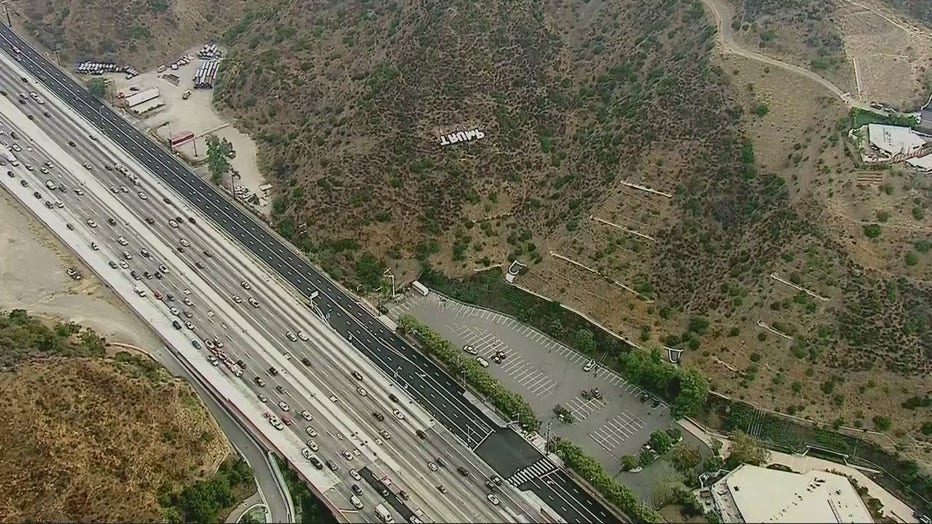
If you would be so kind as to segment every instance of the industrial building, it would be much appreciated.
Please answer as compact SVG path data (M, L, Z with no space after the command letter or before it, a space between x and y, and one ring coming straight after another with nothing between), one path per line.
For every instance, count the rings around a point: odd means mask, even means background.
M907 127L879 124L868 124L866 137L868 144L863 160L868 163L880 164L884 163L905 162L910 165L924 171L932 170L932 136L917 132Z
M216 76L219 69L220 60L203 60L194 77L194 87L198 89L209 89L213 87L215 82Z
M159 89L156 87L152 87L135 93L124 98L124 102L128 108L132 108L136 106L153 100L159 97Z
M792 523L807 522L830 523L873 523L873 518L855 488L846 476L815 470L801 474L743 464L709 487L699 490L698 495L701 501L719 514L724 522L739 523Z

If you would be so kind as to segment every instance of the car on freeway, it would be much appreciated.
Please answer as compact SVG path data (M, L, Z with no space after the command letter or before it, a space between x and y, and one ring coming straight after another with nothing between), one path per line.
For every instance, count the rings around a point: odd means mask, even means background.
M441 457L437 457L435 460L435 461L438 465L442 467L446 467L445 461L443 461Z
M309 336L302 331L298 330L297 333L298 338L303 341L309 341Z
M178 223L173 220L169 220L169 223L170 227L175 228L179 227L178 226Z
M354 469L350 469L349 471L349 475L355 480L360 481L361 477L358 472Z
M154 220L152 217L147 217L144 219L147 224L153 225L155 221Z
M276 376L279 374L277 370L273 367L269 367L268 369L268 373L272 376Z
M258 398L261 402L266 403L268 402L268 398L262 393L260 391L257 395Z
M128 241L122 236L118 237L117 241L119 245L124 246L128 245Z
M425 440L427 439L427 435L426 434L423 430L419 429L417 429L415 433L416 433L417 436L423 440Z
M322 470L324 466L322 462L316 457L311 457L310 461L313 466L317 469Z
M237 295L233 295L232 298L233 301L238 304L243 302L241 297Z
M306 443L309 448L313 451L318 451L319 449L319 445L313 440L308 440Z
M210 350L215 349L215 345L211 339L207 338L208 339L204 339L205 346Z
M107 222L109 225L114 226L116 225L116 221L112 217L108 217Z
M20 184L24 187L28 187L29 185L27 180L24 179L20 181ZM97 226L93 226L91 227L95 227Z
M24 164L24 167L29 171L33 171L34 169L34 167L30 164L26 163L28 164Z
M349 461L353 460L353 456L349 451L345 449L341 451L341 454L345 459Z
M248 301L254 308L258 308L259 306L259 302L255 299L249 296Z
M284 395L285 394L285 390L284 389L281 385L277 385L276 387L275 385L275 390L280 394Z
M317 437L318 433L313 427L309 426L307 427L306 428L306 433L311 437Z
M178 308L174 307L170 307L170 313L175 316L177 316L180 314L180 310Z
M194 330L194 326L190 321L186 320L184 323L185 326L190 330Z
M290 341L294 342L298 340L297 337L292 331L288 330L289 331L286 331L285 335Z
M176 329L180 329L179 330L182 328L182 324L177 320L173 320L172 322L172 326Z
M329 397L329 399L330 401L335 403L339 401L338 397L335 397L337 396L331 394Z
M74 230L74 226L70 223L67 223L66 226L67 229L72 231Z
M91 249L95 251L99 251L99 247L97 243L95 242L91 242L90 245Z
M590 359L585 365L583 369L585 373L586 372L588 372L596 365L595 361Z
M247 366L245 362L241 359L236 360L236 364L240 367L245 369Z
M92 170L92 165L89 163L85 161L82 165L88 170Z
M397 396L393 394L389 394L389 399L393 402L398 403L399 401L398 397Z
M119 267L117 263L116 262L111 260L111 261L108 262L108 264L112 269L116 269Z
M428 468L432 471L438 471L438 465L433 462L428 462Z
M325 463L329 469L333 472L335 472L339 470L339 466L328 459L328 460L325 461Z
M489 502L496 506L500 505L500 500L493 494L489 493L486 498L487 498Z
M147 195L143 192L138 192L139 199L146 200L148 199Z
M293 420L290 418L286 416L284 417L282 417L282 419L285 424L285 425L290 426L294 424Z
M398 495L398 496L407 501L407 500L411 499L410 498L406 491L402 489L403 490L399 490Z
M265 382L264 381L261 377L257 376L255 378L254 376L254 381L259 387L263 387L265 386Z
M307 357L303 357L301 360L302 364L309 367L313 364L311 362Z
M96 228L97 226L96 222L92 219L88 219L87 222L88 226L89 226L92 228Z
M179 243L184 247L190 247L190 242L184 238L180 238L182 239L179 239Z
M11 172L13 171L8 170L7 173L8 177L13 178L15 178L15 173Z
M363 492L361 488L356 484L352 484L351 489L354 494L358 496L361 496Z
M361 374L357 371L355 371L355 370L351 372L351 375L357 380L363 380L363 378Z
M384 421L385 419L384 415L381 413L377 412L373 412L372 414L376 419L380 421Z
M246 281L241 281L241 285L245 290L249 290L251 289L251 285Z
M82 189L78 188L77 187L74 191L75 194L79 196L83 196L84 195L84 191Z
M437 486L438 491L439 491L443 494L449 493L446 487L443 485L441 484Z
M216 336L213 337L214 342L218 348L223 348L224 346L222 341ZM189 304L187 305L193 306L193 304Z
M219 361L216 357L212 355L209 355L205 358L214 366L219 366Z
M119 189L115 186L111 186L110 189L111 192L115 194L117 194L119 193Z
M300 414L304 419L308 421L312 421L314 419L313 418L310 412L306 410L302 410Z
M170 272L168 268L163 264L160 264L158 267L160 272L164 274L168 274Z
M481 356L477 356L475 359L478 364L482 367L485 368L489 366L489 362Z
M128 263L124 260L120 260L118 263L122 269L127 269L129 268Z
M207 258L212 258L213 256L210 251L204 250L203 253Z
M133 270L130 274L132 278L136 280L140 280L141 278L141 276L137 271Z
M364 397L368 395L367 391L362 387L357 387L357 389L356 390L359 395Z
M197 349L201 349L201 344L196 340L192 340L191 342L193 347Z
M290 409L287 403L283 401L279 401L278 405L282 411L287 412L290 410Z
M307 459L309 460L311 458L312 454L310 449L306 447L303 447L301 451L303 456Z

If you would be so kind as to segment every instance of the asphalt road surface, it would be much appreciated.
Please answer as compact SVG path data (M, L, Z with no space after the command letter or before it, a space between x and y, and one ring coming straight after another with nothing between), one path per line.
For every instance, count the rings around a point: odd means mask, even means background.
M395 477L394 486L412 492L411 502L415 510L422 506L431 520L504 520L502 510L508 508L521 512L505 493L500 509L487 503L483 481L492 471L474 464L446 441L442 426L434 428L412 415L420 408L403 404L407 396L398 391L399 404L388 399L391 383L316 316L226 243L199 216L193 224L186 218L195 216L194 212L165 204L169 189L139 173L139 186L117 169L103 142L83 132L50 102L40 105L26 98L18 107L35 118L62 148L71 148L73 167L60 155L46 151L47 141L31 135L4 118L6 133L16 132L21 166L11 169L4 182L22 199L39 193L41 201L62 202L62 209L54 207L48 211L69 216L68 223L90 248L107 254L117 268L105 268L130 281L137 272L136 283L163 295L165 315L191 325L181 328L203 347L208 339L222 341L230 361L243 360L247 374L229 379L250 390L258 405L261 392L270 412L293 421L289 430L319 447L313 454L340 467L334 487L324 494L347 514L365 521L372 517L358 512L349 503L354 467L366 466ZM445 469L433 473L427 465L438 456L474 471L474 482L463 482ZM18 77L6 69L0 72L0 85L6 93L16 93ZM381 496L370 491L360 498L372 508ZM298 373L286 371L283 361L303 361ZM284 333L304 330L307 340L289 340ZM410 416L402 421L392 414L395 409ZM448 488L446 497L434 488L442 483ZM362 380L353 379L349 370L356 370ZM415 436L415 430L423 430L426 440ZM320 388L307 387L307 377L314 384ZM371 457L359 448L373 449ZM53 181L54 191L44 184ZM251 297L259 306L248 305ZM379 421L371 413L383 414Z
M479 444L497 431L493 423L479 409L464 398L462 388L450 377L381 323L354 297L331 281L252 216L229 201L225 196L177 162L168 152L146 138L122 118L100 102L4 26L0 30L4 50L12 56L13 44L22 51L21 64L76 112L97 125L101 133L109 137L168 186L184 196L197 211L188 213L207 216L279 276L305 295L319 291L316 304L327 316L336 331L351 342L357 350L401 386L422 407L462 442ZM583 493L560 471L552 475L552 483L543 483L538 490L553 500L565 500L553 507L568 522L605 522L609 515L603 507ZM281 338L281 331L270 326L281 326L284 319L276 315L268 315L270 323L257 328L264 336ZM231 269L224 286L240 281ZM518 446L534 449L522 439L510 440ZM328 353L327 357L336 360L354 357ZM101 168L94 168L95 177L102 174ZM167 215L167 208L162 208L163 220ZM23 80L7 78L14 84ZM82 153L88 145L80 144ZM515 449L516 456L525 450ZM266 362L252 364L263 366Z

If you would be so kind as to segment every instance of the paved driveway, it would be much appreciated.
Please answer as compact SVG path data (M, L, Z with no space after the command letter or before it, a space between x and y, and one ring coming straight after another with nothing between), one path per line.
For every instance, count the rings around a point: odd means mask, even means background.
M544 423L541 432L546 438L548 427L552 435L569 439L579 445L612 475L620 471L618 459L624 455L636 455L653 430L670 428L673 424L666 406L651 407L653 403L640 401L642 390L619 376L598 366L588 373L582 368L589 359L534 329L507 316L447 299L432 293L426 297L411 294L403 301L394 305L390 312L393 317L410 314L458 346L471 345L488 361L498 350L505 351L506 359L500 364L491 363L487 370L508 389L521 394ZM553 409L559 403L572 412L576 420L573 424L563 424L553 414ZM596 387L603 393L603 400L584 399L581 392ZM516 485L528 479L516 477L539 474L535 471L518 472L509 481Z

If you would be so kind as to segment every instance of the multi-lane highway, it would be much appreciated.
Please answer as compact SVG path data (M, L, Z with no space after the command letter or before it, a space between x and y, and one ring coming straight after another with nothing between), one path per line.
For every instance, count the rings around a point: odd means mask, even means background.
M195 211L170 201L175 197L168 188L129 168L125 175L117 165L118 151L109 151L105 140L81 129L52 105L19 96L22 111L40 120L47 133L70 145L73 165L43 148L43 140L33 140L38 135L8 121L6 128L17 133L21 166L9 170L7 184L23 198L37 198L51 206L50 212L69 215L69 229L83 236L90 249L108 254L111 271L161 297L164 313L204 349L203 356L208 359L208 340L224 344L215 355L226 355L228 362L242 361L245 374L231 378L250 388L256 403L264 402L275 416L292 421L291 428L314 449L311 454L340 468L334 475L346 474L345 482L337 482L327 497L342 499L350 512L351 484L363 484L351 468L374 470L391 477L396 493L408 494L412 509L424 508L428 518L442 520L487 519L504 520L501 510L521 511L505 491L499 493L501 508L489 503L484 482L492 472L446 443L443 427L432 428L432 420L415 405L404 405L402 392L392 402L390 381L345 345L345 341L247 259L229 248L229 243L216 237ZM20 80L8 71L0 71L0 86L9 95ZM361 488L363 503L372 508L382 495ZM472 481L461 478L455 467L465 467ZM439 456L449 467L430 468ZM391 497L405 519L406 507ZM12 100L4 100L0 104L14 108Z
M475 464L466 449L442 442L446 432L432 426L435 419L472 450L501 430L465 397L457 383L379 322L357 299L329 280L277 236L179 163L169 154L88 93L4 26L0 31L4 51L13 56L13 45L22 51L19 64L33 75L25 83L13 68L3 68L2 83L11 101L36 78L64 102L39 107L32 99L21 105L50 136L73 156L92 165L79 178L95 187L81 196L65 193L57 195L80 227L104 249L114 250L114 262L122 253L119 236L133 246L133 269L154 274L162 260L171 258L187 271L167 272L156 286L173 293L177 305L191 285L181 278L193 273L214 297L194 306L178 304L179 321L187 320L197 327L197 336L218 336L229 348L229 353L247 364L243 383L268 397L269 411L283 417L277 402L288 402L295 432L305 431L306 421L294 410L309 409L318 434L329 433L318 454L341 465L340 475L354 464L339 455L360 448L359 467L367 459L374 470L383 470L382 457L418 479L392 478L393 485L415 485L407 494L423 498L408 503L413 509L419 502L431 518L438 520L495 517L499 521L505 513L486 502L483 481L491 473L485 465ZM606 510L559 471L544 482L527 481L525 485L570 522L604 522L613 520ZM279 280L290 283L300 294L320 293L315 304L327 316L329 327L278 284ZM138 164L131 170L143 183L139 188L117 170L105 170L129 154ZM262 265L246 258L209 228L208 217L231 239L251 252ZM137 254L145 242L140 230L156 235L168 253L148 247L150 258ZM450 515L431 516L427 510L439 496L452 497ZM427 464L440 455L457 458L447 471L433 472ZM238 313L236 322L221 320L214 301ZM293 383L293 374L302 374L326 391ZM462 461L474 480L457 479L453 468ZM310 340L290 341L284 334L301 330ZM391 420L393 408L409 414L408 421ZM503 478L512 475L521 465L504 470L489 464ZM334 486L348 500L347 481ZM274 377L265 372L270 367L289 370ZM135 225L127 226L118 211L130 214ZM426 441L415 436L415 428L430 432ZM348 376L349 370L360 370L362 382ZM259 387L253 378L260 374L267 386ZM517 445L531 447L521 439L506 439ZM355 390L358 384L368 391L364 398ZM371 413L380 411L387 421L378 421ZM87 122L92 122L100 131L87 132ZM387 429L393 438L389 441L378 434ZM114 209L108 201L116 199L123 207ZM511 502L511 509L520 513L519 502ZM249 306L249 297L258 301L259 307ZM434 483L444 472L454 475ZM442 484L449 494L443 496L437 487ZM95 216L96 229L85 221ZM107 217L117 219L115 227L107 223ZM392 392L401 403L387 399ZM44 159L34 158L37 170ZM44 176L35 171L23 176ZM358 351L350 351L347 338ZM78 184L76 177L64 183ZM343 416L330 416L337 409ZM263 351L250 350L258 344Z

